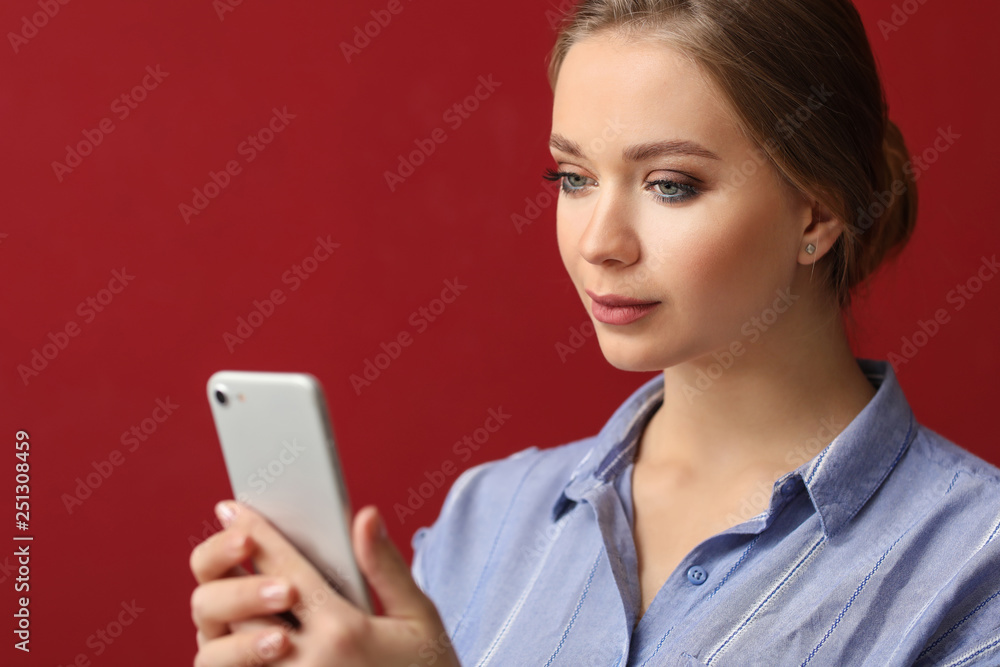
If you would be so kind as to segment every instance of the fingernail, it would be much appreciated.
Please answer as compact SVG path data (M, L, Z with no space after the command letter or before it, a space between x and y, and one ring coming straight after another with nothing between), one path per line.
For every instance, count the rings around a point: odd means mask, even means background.
M217 516L222 523L224 527L230 526L236 516L237 510L235 504L228 501L221 501L215 505L215 512Z
M290 588L286 583L280 582L275 582L262 586L259 592L261 598L269 602L282 603L286 601Z
M387 531L385 525L379 512L377 512L376 517L376 537L381 540L386 540L388 536L387 535Z
M281 646L284 636L282 632L276 630L266 634L257 641L256 648L263 658L269 658L276 655Z

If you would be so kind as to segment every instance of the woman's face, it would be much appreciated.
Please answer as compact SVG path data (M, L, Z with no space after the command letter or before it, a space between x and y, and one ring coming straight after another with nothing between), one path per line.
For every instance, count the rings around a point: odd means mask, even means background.
M662 42L634 41L626 44L598 34L574 44L566 55L555 86L551 150L559 171L576 174L562 178L557 214L558 242L562 259L592 320L604 355L617 368L640 371L659 370L743 343L746 350L751 323L786 294L777 311L791 310L798 294L789 293L804 242L801 235L811 219L811 204L792 190L739 132L718 89L688 60ZM599 297L615 295L659 303L638 320L625 324L604 323L588 291Z

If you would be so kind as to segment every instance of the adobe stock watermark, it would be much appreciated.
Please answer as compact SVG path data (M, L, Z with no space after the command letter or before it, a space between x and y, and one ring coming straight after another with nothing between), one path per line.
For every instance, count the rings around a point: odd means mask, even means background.
M525 205L522 211L512 213L510 217L515 230L519 234L523 233L523 228L530 225L541 216L542 212L558 200L561 189L561 183L557 181L544 181L541 190L533 197L525 197L524 201ZM609 141L621 135L625 128L618 117L614 119L606 121L600 135L594 138L582 149L586 155L592 155L603 152L606 148Z
M715 360L705 369L698 368L694 385L687 383L682 387L682 392L691 405L696 397L700 396L706 391L730 368L735 364L737 358L743 355L747 349L742 340L731 341L727 350L713 352L712 355ZM753 316L742 325L740 332L752 344L757 342L781 316L801 297L791 293L790 288L776 290L776 297L771 306L766 308L758 316Z
M423 641L418 649L418 654L422 660L422 664L429 666L433 665L441 659L453 646L446 630L442 630L437 637L428 639ZM409 667L419 667L421 666L412 662Z
M221 22L225 20L227 14L236 10L236 8L243 4L243 0L212 0L212 7L215 11L218 18Z
M30 360L17 366L17 371L25 387L43 371L68 347L71 339L79 335L84 328L74 319L69 319L66 324L55 331L47 334L48 341L30 351ZM100 312L104 311L135 277L127 272L126 267L112 271L106 288L102 288L94 295L86 298L77 305L76 312L83 320L84 325L92 323Z
M547 0L550 8L545 11L544 16L550 29L556 31L560 25L576 7L579 3L579 0L562 0L556 5L552 5L551 0ZM714 18L716 23L725 25L738 19L739 15L734 6L738 6L742 10L749 2L749 0L733 0Z
M520 213L516 212L511 214L510 219L517 233L521 235L523 228L530 225L541 216L542 212L558 200L561 188L559 182L545 181L538 193L533 197L525 197L524 201L525 205Z
M648 253L646 260L639 265L635 270L622 275L622 279L618 287L626 288L620 292L627 296L634 296L640 298L646 298L644 292L649 284L656 281L659 270L667 264L666 254L662 249L654 248Z
M18 54L21 48L29 43L31 39L38 35L40 29L44 28L59 12L62 6L68 4L71 0L37 0L37 4L41 11L34 12L31 16L22 16L19 32L8 32L7 36L14 53Z
M224 529L224 527L216 515L213 512L211 521L204 519L201 524L201 534L193 533L188 536L188 545L192 550L214 534ZM244 493L239 493L234 499L253 508L253 504L248 494Z
M398 186L405 182L437 149L438 145L447 141L448 135L443 127L436 127L426 138L414 140L415 148L405 155L399 153L397 166L394 171L386 170L384 176L390 192L395 192ZM442 115L443 122L453 131L457 131L480 107L482 102L488 100L503 83L493 79L493 74L485 76L481 75L477 78L478 84L471 94L446 109Z
M877 22L877 26L884 40L888 40L891 34L900 30L908 21L919 10L922 5L926 4L927 0L905 0L900 4L893 4L891 13L888 19L881 19Z
M822 84L810 86L811 94L796 110L787 114L775 122L775 131L787 139L800 129L816 114L835 93ZM533 197L526 197L524 211L512 213L510 217L516 232L521 234L525 228L539 218L542 212L558 199L562 185L556 181L555 188L551 189L546 185ZM770 161L763 149L755 147L751 152L751 157L746 159L731 176L728 185L741 188L756 171ZM607 142L620 135L626 129L617 117L608 121L600 136L594 138L583 149L584 153L589 155L602 152L606 147ZM766 143L772 151L778 149L778 141L773 137L769 137Z
M2 563L0 563L0 583L4 583L8 581L12 575L18 574L18 563L12 563L9 555L5 555Z
M437 468L425 471L423 477L419 483L407 489L407 497L405 505L398 502L394 503L393 509L401 525L418 510L446 484L460 469L453 459L445 459ZM512 416L504 411L501 405L487 411L487 416L480 427L453 443L451 450L461 463L466 463Z
M834 96L834 92L827 89L825 84L810 85L811 95L793 111L778 119L774 125L774 131L785 139L789 139L811 119L819 109L823 107L830 98ZM764 142L764 146L752 146L751 151L751 157L742 162L736 171L728 180L728 185L737 188L742 187L758 170L771 162L768 153L782 152L778 139L770 135Z
M816 434L785 454L785 462L789 467L796 469L814 458L834 440L836 436L844 430L847 426L836 421L834 417L819 419L820 426ZM770 485L759 479L756 486L749 496L744 498L739 508L734 512L727 514L724 527L727 528L741 523L759 514L756 508L761 507L767 508L774 489L774 482ZM776 480L786 474L786 470L775 470L770 476Z
M916 183L922 175L939 159L940 155L948 150L962 136L953 131L950 124L947 129L941 127L937 128L938 135L930 146L917 155L913 155L902 165L902 171L910 177ZM867 208L858 206L856 223L861 233L866 232L880 216L884 214L892 204L895 198L902 195L906 189L906 182L902 179L895 179L888 189L873 194L872 200Z
M561 362L565 364L568 358L584 347L588 339L595 335L595 330L592 323L589 319L576 326L569 327L569 336L566 342L559 341L555 343L555 351Z
M349 375L349 380L357 397L363 388L370 387L394 361L400 357L404 349L410 346L414 341L414 336L425 332L467 288L457 277L453 279L446 279L439 297L413 311L408 318L408 323L416 330L414 335L404 329L387 342L382 341L380 345L381 352L375 354L373 358L365 358L362 372Z
M185 224L189 224L192 217L200 215L231 183L233 178L242 173L244 165L253 162L275 139L278 134L284 131L297 115L288 112L286 105L280 110L276 107L272 107L272 116L264 126L237 145L236 153L243 158L243 162L235 158L228 160L218 172L212 170L208 171L208 179L202 187L194 187L191 203L181 202L178 206L178 210Z
M83 159L93 153L96 147L103 143L105 137L116 129L115 121L109 116L99 121L94 129L83 129L82 138L73 145L66 144L64 161L52 161L51 165L58 183L63 182L64 178L83 163ZM139 105L147 99L149 93L158 88L170 72L164 72L159 64L154 67L146 66L144 75L140 82L114 99L110 105L110 113L120 121L126 120Z
M313 613L325 606L332 596L345 596L337 582L349 580L347 576L339 569L313 563L313 566L327 584L314 587L310 590L303 589L298 591L298 598L288 611L300 623L306 623ZM248 647L243 654L242 660L238 663L240 667L265 667L272 664L275 654L276 645L272 643ZM298 629L281 614L279 624L287 634L294 634Z
M286 470L300 458L301 454L305 451L305 447L299 444L295 438L282 440L281 447L275 457L259 468L247 478L247 484L254 490L256 497L265 492L267 488L283 475Z
M134 624L138 616L146 609L138 606L136 600L123 601L119 604L120 610L116 609L112 614L111 620L95 629L87 638L85 644L92 651L78 653L65 667L90 667L92 664L91 660L101 656L122 636L127 628ZM60 664L56 667L64 667Z
M91 461L90 468L86 474L75 478L75 485L71 492L62 492L61 499L67 513L71 515L105 483L125 462L125 455L117 448L111 450L106 457ZM133 453L153 436L161 425L180 407L168 397L155 399L155 406L148 416L121 434L120 441L127 453Z
M916 326L912 332L900 338L900 346L887 354L886 358L895 372L915 358L921 349L928 345L933 337L937 335L943 326L951 322L952 313L962 310L983 288L986 283L991 281L1000 270L1000 265L995 254L989 258L982 256L978 267L968 279L956 285L945 294L945 302L951 305L951 309L940 307L935 310L932 317L925 319L918 319Z
M806 102L798 106L796 110L788 114L783 118L778 120L775 127L782 136L787 139L794 135L815 113L825 105L826 101L834 95L833 91L827 90L825 83L818 86L814 85L810 87L811 93Z
M273 288L263 300L253 299L252 307L245 317L241 315L236 318L236 325L233 331L224 331L221 339L231 354L235 351L236 347L246 342L275 312L278 306L286 303L287 296L281 288ZM326 238L317 237L316 243L311 252L298 262L292 265L280 275L282 284L289 285L289 292L295 292L317 271L321 264L327 261L335 250L340 247L340 243L333 243L329 234Z
M361 25L355 25L351 42L341 41L339 47L348 64L377 38L392 22L395 16L403 12L405 6L401 0L388 0L385 9L372 9L369 13L372 18Z
M572 515L568 514L563 516L557 522L546 522L545 528L539 528L534 531L533 539L529 541L523 541L519 544L517 549L519 566L523 568L529 567L546 554L565 527Z
M726 6L715 20L719 25L726 25L735 21L739 20L741 12L745 11L746 7L750 4L751 0L734 0L726 4Z
M551 30L557 30L562 22L567 16L577 6L577 0L561 0L559 4L546 10L544 16Z

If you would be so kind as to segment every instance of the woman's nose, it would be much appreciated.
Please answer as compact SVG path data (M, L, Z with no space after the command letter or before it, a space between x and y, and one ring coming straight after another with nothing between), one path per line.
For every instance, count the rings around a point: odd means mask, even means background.
M579 252L589 263L597 265L612 262L617 262L628 265L637 260L639 245L634 229L632 207L626 195L606 187L599 191L588 221L578 241Z

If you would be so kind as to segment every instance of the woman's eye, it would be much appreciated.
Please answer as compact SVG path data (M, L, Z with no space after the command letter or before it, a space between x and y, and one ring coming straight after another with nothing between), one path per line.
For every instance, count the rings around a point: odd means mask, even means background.
M653 184L653 187L657 189L657 193L664 196L674 197L682 193L679 184L666 181L661 181Z
M542 177L547 180L560 182L560 189L567 194L574 194L583 188L589 179L581 175L572 172L564 171L555 171L548 167Z
M666 180L660 180L647 183L648 188L652 193L657 202L668 204L676 204L687 200L699 194L698 190L692 186L682 183ZM570 196L574 196L583 191L590 178L572 172L547 169L543 176L547 180L560 182L560 190Z
M663 180L659 180L654 182L650 183L654 197L660 202L670 204L674 204L686 201L698 195L699 191L692 186L686 184L673 181Z

